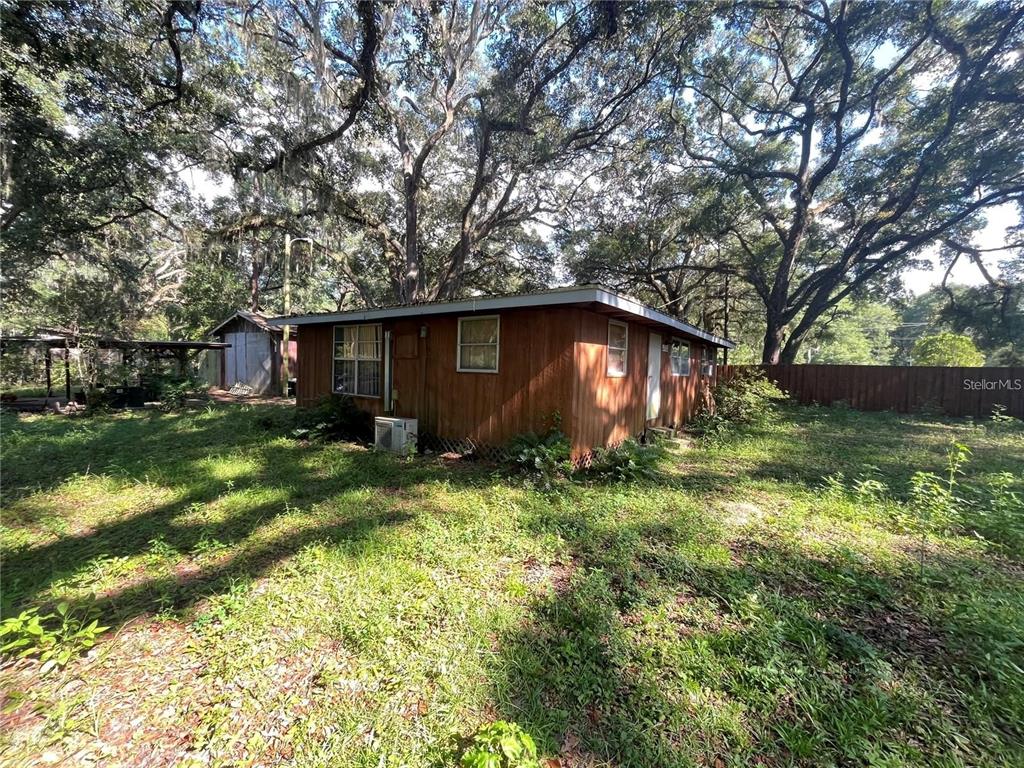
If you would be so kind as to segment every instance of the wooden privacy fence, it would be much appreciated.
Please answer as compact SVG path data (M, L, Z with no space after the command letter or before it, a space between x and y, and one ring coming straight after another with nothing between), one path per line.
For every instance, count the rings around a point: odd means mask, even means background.
M870 411L888 410L906 412L934 409L952 416L989 416L996 405L1003 405L1009 415L1024 419L1024 367L933 367L899 366L813 365L773 365L723 366L720 375L727 377L742 369L759 369L794 399L803 404L831 405L841 401L856 409Z

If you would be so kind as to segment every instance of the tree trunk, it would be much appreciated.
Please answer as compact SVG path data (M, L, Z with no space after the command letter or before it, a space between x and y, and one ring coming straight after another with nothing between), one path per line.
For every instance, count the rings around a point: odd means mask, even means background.
M460 236L459 242L455 249L450 270L450 276L441 290L440 299L453 299L461 292L465 268L472 244L468 227L468 223L464 223Z
M796 359L805 336L804 335L798 336L794 334L787 339L786 343L782 349L779 358L779 363L790 365L796 363Z
M765 335L764 344L761 349L761 361L764 366L777 366L782 352L782 345L785 340L785 318L782 308L769 299L765 304Z
M259 311L260 295L260 288L259 284L260 272L254 269L250 278L250 297L249 304L250 311L255 312Z
M796 362L800 349L808 334L813 324L821 314L820 312L812 314L810 308L805 313L801 320L789 335L781 351L780 358L780 362L786 364L793 364Z
M775 313L769 312L767 316L767 326L763 345L762 364L779 364L783 345L784 333L784 324L781 320Z
M422 300L423 273L417 241L418 217L418 179L413 172L412 157L407 153L404 159L406 167L404 177L405 225L405 269L402 288L403 294L401 300L405 303L414 303Z
M802 344L806 339L813 326L830 307L829 298L834 287L834 283L819 290L808 304L802 316L789 335L781 352L781 362L788 364L795 363Z

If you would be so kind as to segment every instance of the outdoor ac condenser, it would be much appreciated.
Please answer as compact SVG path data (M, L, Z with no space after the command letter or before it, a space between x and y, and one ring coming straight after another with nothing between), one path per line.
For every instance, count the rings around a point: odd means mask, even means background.
M375 417L375 448L390 451L396 453L412 453L416 448L418 424L416 419L381 417Z

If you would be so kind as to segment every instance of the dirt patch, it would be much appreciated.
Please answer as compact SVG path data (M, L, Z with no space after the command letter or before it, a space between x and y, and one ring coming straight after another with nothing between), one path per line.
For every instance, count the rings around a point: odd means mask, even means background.
M226 390L214 389L208 391L207 396L214 402L221 403L261 405L294 406L296 403L295 398L270 395L234 395Z
M122 764L156 766L175 765L188 747L199 718L195 705L204 662L189 650L192 644L188 630L181 623L147 620L133 622L64 671L38 678L39 662L24 660L7 671L4 681L8 696L15 691L23 697L20 705L0 716L0 730L7 732L10 745L29 763L47 764L65 760L78 765Z
M835 617L834 621L848 631L856 633L884 651L900 655L910 655L933 661L948 656L944 637L927 622L911 611L903 610L887 610L880 608L868 608L864 610Z
M579 737L574 733L570 731L563 738L558 758L547 760L545 768L593 768L597 766L609 766L608 761L581 747Z
M726 515L724 522L736 526L743 526L763 520L767 513L762 508L755 504L747 502L729 502L721 505Z
M542 591L549 585L559 597L564 595L568 590L573 575L579 567L572 561L566 562L556 561L549 563L543 563L532 557L523 562L524 580L527 585L537 591Z
M291 731L318 699L363 696L362 686L348 674L348 662L343 650L327 640L298 643L286 636L268 636L260 650L267 663L236 670L211 668L200 653L203 642L186 624L146 618L134 621L63 671L39 677L39 663L31 659L8 665L0 673L4 696L4 711L0 716L0 729L5 735L0 762L21 765L71 764L84 766L115 765L155 767L217 763L277 765L292 758Z

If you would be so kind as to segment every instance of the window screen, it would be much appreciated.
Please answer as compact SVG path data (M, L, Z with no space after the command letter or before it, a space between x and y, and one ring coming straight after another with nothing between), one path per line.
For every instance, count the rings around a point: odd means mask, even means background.
M500 322L497 316L483 317L460 318L458 332L458 353L457 370L467 372L498 372Z
M671 347L671 364L672 374L676 376L688 376L690 372L690 349L689 344L679 341L673 341Z
M609 321L608 332L608 351L607 376L625 376L627 372L628 338L628 325L615 321Z
M339 326L334 328L334 354L333 387L335 392L370 397L379 397L381 393L381 378L382 340L381 325L369 325Z

